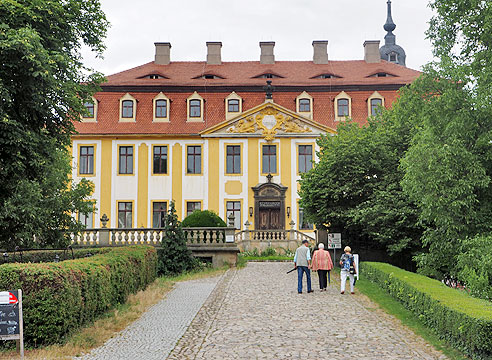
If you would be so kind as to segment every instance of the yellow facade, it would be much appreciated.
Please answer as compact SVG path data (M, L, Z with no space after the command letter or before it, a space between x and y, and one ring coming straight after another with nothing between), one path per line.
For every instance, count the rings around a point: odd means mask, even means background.
M316 161L316 139L322 134L335 132L271 102L266 102L259 106L194 136L174 137L159 134L134 136L79 135L73 137L74 179L80 178L77 162L80 146L94 146L94 175L89 178L95 185L94 199L96 203L95 227L100 227L100 218L104 213L109 219L108 227L118 228L118 202L132 202L132 227L149 228L153 226L153 203L174 201L179 219L183 219L187 212L187 203L199 203L201 209L213 210L226 221L228 203L238 220L239 228L243 229L246 221L251 224L250 229L255 229L266 224L290 230L289 223L293 220L299 230L297 182L299 178L299 145L312 145L312 160ZM227 146L238 146L240 150L239 168L232 173L227 171ZM132 158L123 159L133 166L131 173L121 174L122 161L119 156L122 145L133 148ZM154 150L156 146L166 147L165 169L155 168L156 157ZM274 194L276 187L284 189L280 197L264 198L265 193L255 192L259 184L266 188L271 185ZM276 145L275 158L266 159L262 153L264 145ZM264 158L277 166L275 170L264 172ZM188 150L191 146L200 147L200 156L188 155ZM201 164L192 175L187 172L190 168Z

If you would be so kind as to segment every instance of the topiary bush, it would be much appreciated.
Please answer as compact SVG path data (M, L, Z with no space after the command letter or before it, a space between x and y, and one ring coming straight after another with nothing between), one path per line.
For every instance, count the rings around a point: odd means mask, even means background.
M492 307L489 302L472 297L463 291L450 288L438 281L424 276L406 271L385 263L374 263L362 262L361 267L361 274L379 285L411 311L427 326L432 329L439 336L474 359L492 359Z
M227 225L217 214L212 211L208 210L199 211L197 210L185 218L182 223L182 226L186 228L191 227L227 227Z
M131 246L111 249L106 253L86 258L66 261L58 263L13 263L0 266L0 290L23 289L24 340L28 346L37 346L63 342L70 333L93 320L115 305L126 301L128 295L143 289L156 278L157 268L157 255L153 246Z
M182 228L182 224L178 220L174 202L172 201L166 216L165 227L164 231L165 235L161 242L161 248L157 248L158 260L158 271L159 275L176 275L193 269L199 267L201 263L196 259L192 255L186 244L186 238Z

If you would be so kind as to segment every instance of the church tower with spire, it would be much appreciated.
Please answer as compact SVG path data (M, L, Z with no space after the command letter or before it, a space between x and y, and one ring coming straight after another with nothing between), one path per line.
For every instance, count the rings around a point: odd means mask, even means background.
M400 46L396 44L396 37L393 33L396 27L395 23L393 22L391 10L391 0L387 0L387 19L383 29L388 32L385 36L385 45L380 48L380 54L382 60L386 60L390 62L405 66L406 55L404 49Z

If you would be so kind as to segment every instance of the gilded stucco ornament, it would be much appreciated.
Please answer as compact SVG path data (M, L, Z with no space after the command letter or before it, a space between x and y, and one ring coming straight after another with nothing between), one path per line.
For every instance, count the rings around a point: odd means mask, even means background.
M253 133L261 131L266 141L272 141L279 130L285 133L302 133L313 132L310 128L301 124L301 122L287 115L287 117L272 106L267 106L258 112L254 117L250 116L240 120L238 122L235 126L229 128L226 132L235 133Z

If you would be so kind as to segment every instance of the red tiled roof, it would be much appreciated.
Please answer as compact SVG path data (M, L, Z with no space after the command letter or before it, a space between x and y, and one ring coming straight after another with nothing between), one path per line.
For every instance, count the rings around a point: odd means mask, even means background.
M119 122L119 99L124 96L125 92L99 92L94 96L98 101L97 123L87 123L75 122L75 128L81 134L101 134L110 135L127 134L196 135L200 132L225 120L225 99L230 93L198 93L205 99L204 112L204 122L195 123L187 121L186 99L192 94L191 90L189 93L176 93L164 92L171 101L170 108L170 122L153 123L153 99L159 92L129 92L137 101L136 123ZM332 128L336 128L338 124L334 115L334 99L340 92L314 92L309 94L313 97L313 109L314 121ZM361 124L366 122L368 110L367 99L372 95L374 91L345 91L352 99L352 119ZM302 92L274 92L273 97L274 102L292 111L296 111L295 99ZM265 94L260 92L238 92L237 94L243 98L243 112L265 102ZM385 106L389 108L397 96L397 91L378 91L385 99Z
M273 96L274 102L296 112L295 99L305 88L313 99L313 121L335 129L338 124L334 115L334 99L343 89L352 99L352 119L362 124L366 122L368 114L367 99L377 90L385 99L385 106L390 107L398 95L396 89L405 84L409 84L419 76L420 72L385 61L369 64L364 61L331 61L325 65L319 65L309 61L278 61L273 64L261 64L257 62L226 62L219 65L208 65L204 62L172 62L168 65L157 65L153 62L109 76L101 91L94 96L98 101L97 123L75 123L76 130L82 135L92 134L109 135L154 134L163 135L196 135L200 132L225 120L225 99L233 89L243 100L243 112L265 102L265 93L261 90L265 83L266 78L254 78L262 73L272 73L284 77L272 79L272 85L292 89L274 91ZM197 123L187 122L186 99L196 90L204 99L204 122ZM170 123L153 123L153 99L161 90L170 100ZM136 123L119 123L119 99L128 92L137 100ZM160 74L168 79L140 79L149 74ZM204 74L218 75L224 79L211 79L195 78ZM341 78L320 79L312 78L323 74L333 74ZM374 74L383 72L394 75L386 77L369 77ZM323 88L318 91L308 91L318 85ZM227 87L226 91L218 87Z
M272 73L283 77L273 79L274 85L291 86L346 85L371 85L394 84L410 84L421 72L382 60L380 63L367 63L362 60L355 61L330 61L325 65L315 64L311 61L278 61L273 64L261 64L255 61L243 62L224 62L220 65L208 65L204 62L172 62L168 65L158 65L152 62L121 72L108 76L104 86L208 86L259 86L265 83L265 78L254 78L265 73ZM168 79L141 79L142 75L161 74ZM325 79L313 78L322 74L331 74L341 77ZM372 74L385 72L396 76L386 77L370 77ZM224 79L204 79L199 77L204 74L220 76Z

